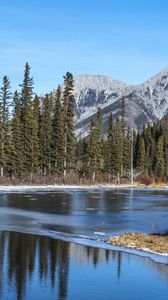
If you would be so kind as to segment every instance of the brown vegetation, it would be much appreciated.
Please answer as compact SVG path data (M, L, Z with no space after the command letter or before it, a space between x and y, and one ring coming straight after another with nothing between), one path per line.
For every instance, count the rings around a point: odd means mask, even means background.
M143 250L152 252L163 253L167 253L168 255L168 236L164 235L148 234L130 233L126 233L117 237L111 237L109 238L109 242L114 245L119 246L135 249Z
M91 185L96 184L94 185L101 184L130 184L129 180L126 178L121 179L119 183L116 179L112 179L111 177L110 181L107 173L105 173L97 172L95 176L95 181L93 184L92 177L92 173L86 173L78 174L74 172L71 172L66 175L66 177L62 176L56 177L58 176L43 176L41 177L35 176L32 178L28 177L20 178L10 177L6 177L0 178L0 185L52 185L56 184L61 185L65 184L68 185Z
M109 174L105 172L96 172L95 175L95 180L93 183L92 178L92 173L86 172L79 172L77 173L72 171L72 172L67 173L66 177L62 176L51 176L53 175L43 176L37 175L32 177L32 178L29 176L21 178L6 176L0 178L0 185L55 185L53 184L62 185L111 185L130 185L131 183L129 178L120 178L120 180L114 177L109 177ZM141 177L134 181L134 186L137 187L146 187L161 188L168 185L168 183L164 180L158 178L150 177Z

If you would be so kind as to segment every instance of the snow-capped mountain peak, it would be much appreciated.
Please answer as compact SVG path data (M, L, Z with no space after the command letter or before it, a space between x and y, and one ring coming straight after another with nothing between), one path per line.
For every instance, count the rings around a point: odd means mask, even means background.
M102 109L104 117L104 128L106 128L108 115L112 112L115 117L121 114L121 98L125 97L126 115L128 126L132 121L135 127L140 127L145 124L161 118L168 114L168 68L165 68L163 71L141 84L137 85L129 85L117 80L113 80L110 76L92 75L80 75L75 78L74 85L74 90L76 102L76 119L77 135L87 134L89 126L90 120L95 114L99 106Z

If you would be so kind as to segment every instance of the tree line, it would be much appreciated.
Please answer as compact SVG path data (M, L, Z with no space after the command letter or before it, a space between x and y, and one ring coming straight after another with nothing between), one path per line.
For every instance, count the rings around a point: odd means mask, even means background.
M8 176L20 178L24 178L38 176L42 177L49 175L66 175L67 170L73 169L75 160L75 151L76 143L74 123L74 107L73 84L73 76L68 71L64 77L64 90L62 95L60 85L55 94L46 94L42 102L33 90L34 86L33 78L30 75L30 65L26 63L23 82L20 86L21 88L20 92L15 91L13 97L11 91L10 82L7 76L4 76L3 83L0 94L0 173L1 177ZM11 105L12 107L12 116L11 113Z
M20 91L15 91L12 96L10 82L7 76L4 76L2 86L0 92L0 178L7 178L28 179L33 180L39 178L44 179L49 177L66 182L66 178L75 178L80 181L84 182L86 178L94 183L99 177L103 181L120 181L124 178L129 180L131 167L133 167L135 176L145 176L166 178L168 170L168 119L166 118L153 124L149 124L141 130L133 130L127 127L125 121L125 110L124 99L121 100L121 116L114 120L112 113L109 115L107 134L103 135L103 117L102 112L99 108L95 118L91 120L89 136L82 139L77 139L75 135L75 125L74 121L75 111L74 84L73 75L68 71L64 77L64 89L59 85L55 93L46 94L45 97L41 98L34 94L34 83L33 79L30 75L30 66L26 62L23 81L20 87Z

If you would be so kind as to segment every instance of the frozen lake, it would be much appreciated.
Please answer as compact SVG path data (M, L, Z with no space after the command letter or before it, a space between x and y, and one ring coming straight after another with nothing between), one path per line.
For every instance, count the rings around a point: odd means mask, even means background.
M60 189L56 191L46 191L12 193L4 192L0 194L0 299L58 299L149 299L167 299L168 289L168 265L157 263L148 258L116 251L95 248L72 243L76 238L80 242L80 237L86 237L86 243L93 238L103 239L109 235L127 231L138 231L145 232L160 231L168 229L168 190L132 190L128 189L102 190ZM65 243L64 239L70 241Z
M105 234L118 233L128 231L138 231L145 232L160 231L168 229L168 191L142 190L132 190L128 189L124 190L83 190L77 189L69 190L65 189L51 192L40 191L36 192L14 193L4 193L0 194L0 229L12 230L14 229L34 233L42 233L47 235L47 231L52 230L52 231L69 233L69 234L93 236L95 232L104 232Z

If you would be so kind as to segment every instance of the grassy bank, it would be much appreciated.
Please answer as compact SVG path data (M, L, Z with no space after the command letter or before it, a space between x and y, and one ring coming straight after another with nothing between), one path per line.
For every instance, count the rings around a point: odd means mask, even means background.
M168 236L166 235L148 234L130 233L126 233L116 237L110 237L108 241L112 244L118 246L147 251L152 252L168 254Z
M14 178L15 179L7 178L0 178L0 186L35 186L46 186L50 185L61 186L81 186L110 187L117 187L121 188L123 187L144 188L156 188L160 189L164 188L168 188L168 183L161 183L145 184L141 184L143 183L136 181L133 185L128 181L124 181L120 183L115 182L101 181L96 181L93 183L92 181L86 180L84 181L76 180L75 181L73 177L69 177L64 180L62 179L56 178L50 177L52 178L41 178L43 179L36 178L32 180L29 178L20 179Z

